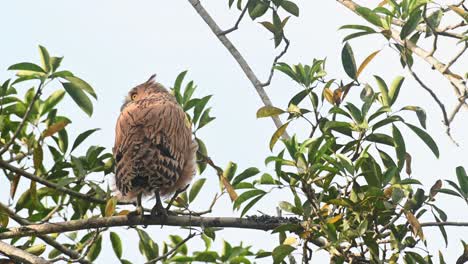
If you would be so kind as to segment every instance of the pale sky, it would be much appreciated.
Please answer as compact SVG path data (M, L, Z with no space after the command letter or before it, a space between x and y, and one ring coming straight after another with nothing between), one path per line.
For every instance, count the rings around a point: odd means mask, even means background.
M95 104L95 113L90 119L67 97L60 110L62 114L70 116L73 122L68 129L70 138L85 130L98 127L102 129L88 140L88 144L99 144L110 148L113 143L115 122L123 99L129 89L147 79L151 74L156 73L159 81L170 87L180 71L189 70L186 80L194 80L198 87L197 96L214 95L211 101L212 113L217 119L198 134L205 142L214 161L223 168L229 161L237 162L240 170L253 166L264 172L272 169L264 167L264 159L271 154L267 145L275 128L269 119L255 119L255 112L262 104L252 86L231 56L221 44L187 1L139 1L109 0L93 1L25 0L21 1L3 1L0 5L2 12L0 19L2 42L0 52L0 81L13 75L5 70L9 65L23 61L39 61L37 45L44 45L52 55L65 56L61 69L68 69L91 84L100 98ZM436 139L442 156L437 160L423 143L408 130L404 131L408 150L413 156L413 176L423 182L427 191L437 179L450 179L456 181L455 166L464 165L468 170L468 136L468 114L462 110L452 126L453 135L461 146L456 148L445 134L440 112L431 99L401 67L396 53L387 46L363 73L363 80L376 87L372 74L380 75L389 82L398 75L408 76L400 94L399 105L419 105L427 111L428 132ZM336 2L331 1L297 1L301 10L300 18L290 18L286 30L287 37L291 40L291 48L282 61L290 63L311 63L313 58L327 58L327 71L331 78L346 78L340 59L341 41L346 32L336 30L343 24L367 23ZM239 30L229 36L262 81L266 79L273 59L280 50L274 50L270 33L246 16ZM242 241L253 246L254 251L259 249L272 250L278 243L278 237L262 231L230 229L217 234L216 249L221 247L223 238L234 245ZM429 244L429 248L435 256L439 250L445 253L447 263L453 263L461 252L460 239L468 237L468 228L447 227L450 242L447 249L437 228L424 228ZM431 71L428 65L416 57L415 67L419 74L434 90L451 110L454 106L455 97L449 84L436 71ZM284 108L289 100L300 88L282 74L276 73L271 86L266 88L275 106ZM239 13L236 9L228 10L226 1L206 0L202 2L222 28L228 28L234 23ZM386 40L380 36L351 41L358 64L373 51L385 47ZM124 258L141 264L145 259L138 253L138 239L135 231L121 228L114 228L124 239ZM451 221L467 221L468 211L460 199L438 195L439 205L445 209ZM219 191L217 176L212 170L208 170L201 176L208 179L204 190L193 205L193 209L206 209L215 193ZM253 214L258 210L275 215L275 207L283 194L278 192L256 205L249 213ZM177 233L186 237L187 231L171 228L150 227L146 230L156 242L167 240L168 234ZM103 252L95 263L117 262L106 234L104 238ZM240 215L232 212L230 202L226 199L219 201L212 215L223 216ZM465 55L453 69L462 75L468 66ZM456 50L451 48L435 54L446 62ZM314 254L314 263L329 261L325 253ZM202 241L196 240L190 244L192 250L201 249ZM297 126L288 131L291 135L301 130L301 126ZM414 114L407 114L408 120L418 122ZM271 263L269 259L260 259L257 263ZM0 199L5 202L7 192L2 192ZM365 1L374 4L381 1ZM3 178L4 189L7 184Z

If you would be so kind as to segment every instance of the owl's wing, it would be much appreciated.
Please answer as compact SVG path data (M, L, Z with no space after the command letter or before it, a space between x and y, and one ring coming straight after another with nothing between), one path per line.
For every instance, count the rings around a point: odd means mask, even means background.
M116 127L116 138L113 150L116 163L116 180L117 186L123 195L138 186L147 184L161 189L173 187L185 169L188 159L193 158L193 146L190 128L186 125L185 114L180 106L174 100L146 99L141 101L133 102L126 106L119 116Z

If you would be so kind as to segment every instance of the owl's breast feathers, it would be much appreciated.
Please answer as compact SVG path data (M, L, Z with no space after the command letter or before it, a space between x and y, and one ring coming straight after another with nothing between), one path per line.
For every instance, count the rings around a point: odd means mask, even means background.
M186 124L184 112L171 95L167 93L157 93L145 99L129 103L122 111L117 122L115 144L113 150L116 163L115 179L117 188L123 198L131 199L140 193L151 194L158 188L162 195L167 195L183 187L191 181L195 171L195 154L197 146L192 138L191 130Z

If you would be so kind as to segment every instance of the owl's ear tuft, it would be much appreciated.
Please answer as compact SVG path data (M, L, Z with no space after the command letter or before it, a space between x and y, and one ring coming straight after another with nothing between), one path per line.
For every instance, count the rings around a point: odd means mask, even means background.
M152 74L154 75L151 75L149 79L145 82L147 83L154 83L155 82L156 74Z

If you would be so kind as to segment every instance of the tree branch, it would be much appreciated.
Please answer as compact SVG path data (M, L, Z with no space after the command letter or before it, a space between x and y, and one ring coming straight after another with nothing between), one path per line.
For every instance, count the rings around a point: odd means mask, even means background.
M0 241L0 252L4 254L14 260L20 262L22 262L34 264L49 264L52 263L46 260L41 257L38 257L23 250L17 248L11 245L4 242Z
M299 219L293 218L273 217L269 216L240 218L232 217L208 217L186 216L167 216L166 218L162 216L152 217L149 214L142 217L130 216L120 216L93 218L78 220L73 220L64 222L37 224L30 225L12 228L10 231L0 233L0 239L7 239L11 238L55 233L59 233L89 229L98 228L124 226L132 226L141 225L145 226L154 225L177 226L221 227L222 228L237 228L262 230L266 231L271 230L283 224L292 223L299 223Z
M249 0L242 11L236 22L234 26L229 29L226 30L218 33L220 35L226 35L238 29L238 27L246 12L248 8L247 7L250 1L251 0Z
M448 221L450 222L433 222L421 223L421 227L439 226L459 226L468 227L468 222L452 222Z
M70 257L74 259L78 259L82 256L77 252L73 250L66 247L52 238L46 235L38 235L39 238L45 242L59 251ZM4 212L11 218L21 225L29 225L33 224L33 223L21 217L10 209L9 207L4 204L0 202L0 210ZM92 262L90 262L85 259L81 259L77 262L84 264L89 264Z
M265 91L260 81L252 70L249 65L237 49L232 43L225 35L221 34L222 31L213 19L206 10L201 4L199 0L188 0L189 2L205 22L220 41L228 50L239 65L247 77L251 82L261 99L265 106L272 106L272 103L269 97ZM273 116L272 118L277 128L281 127L283 124L277 116ZM282 135L286 138L289 138L289 135L286 132Z
M105 200L96 198L83 193L77 192L59 185L52 182L48 181L43 178L39 177L24 170L16 167L6 162L7 161L0 160L0 167L16 173L50 188L52 188L67 194L87 201L101 204L105 204L106 202Z

